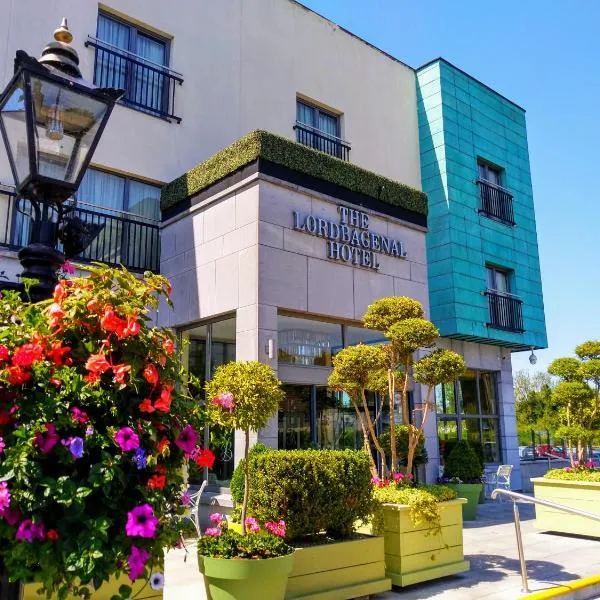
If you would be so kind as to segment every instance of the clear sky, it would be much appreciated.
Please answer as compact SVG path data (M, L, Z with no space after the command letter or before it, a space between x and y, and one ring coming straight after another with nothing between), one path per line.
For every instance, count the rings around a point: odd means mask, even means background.
M596 174L600 176L600 0L505 0L501 3L460 0L301 0L304 4L415 68L438 56L445 58L526 109L529 145L549 346L548 350L536 351L539 363L531 370L544 369L555 357L572 354L575 345L588 339L600 339L600 183L594 183ZM513 370L529 368L528 353L513 354Z

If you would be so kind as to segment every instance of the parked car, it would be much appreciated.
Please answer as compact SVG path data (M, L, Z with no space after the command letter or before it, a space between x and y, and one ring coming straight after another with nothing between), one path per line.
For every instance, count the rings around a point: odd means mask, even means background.
M558 458L566 458L567 456L565 450L560 446L555 446L544 444L537 446L536 450L538 455L544 457L548 456Z
M520 446L519 449L519 454L520 460L534 460L536 456L535 455L535 451L533 447L529 446Z

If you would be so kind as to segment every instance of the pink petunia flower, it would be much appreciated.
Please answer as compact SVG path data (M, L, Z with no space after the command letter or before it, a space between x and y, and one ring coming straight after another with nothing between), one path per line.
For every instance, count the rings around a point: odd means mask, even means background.
M64 272L68 274L75 274L76 270L72 263L68 262L70 261L65 261L61 267Z
M191 503L191 496L188 492L184 492L181 496L180 500L182 505L186 507L189 507Z
M146 563L150 557L150 553L145 549L132 546L128 559L129 569L129 579L133 581L142 575L144 571Z
M212 513L209 517L209 519L210 521L218 524L219 523L223 520L224 520L224 516L219 513Z
M3 453L6 446L6 445L3 438L1 436L0 439L0 454Z
M214 405L220 406L226 410L232 413L234 406L234 399L232 393L221 393L211 400Z
M247 517L244 522L245 522L246 528L250 531L254 533L258 533L260 531L260 527L257 522L253 517Z
M273 534L279 537L285 537L286 529L285 521L281 520L278 523L270 521L265 524L265 528Z
M217 527L213 527L215 528L207 528L204 533L205 536L212 537L217 537L221 535L222 533L221 529Z
M192 454L195 448L198 439L198 435L191 425L187 425L180 433L178 437L175 441L175 443L181 450L187 454Z
M77 407L72 407L70 412L71 412L72 419L78 423L83 424L87 423L90 420L86 412L82 410Z
M405 477L403 473L399 473L397 472L393 474L393 478L395 482L399 482L403 481Z
M129 427L122 427L117 433L114 437L115 440L122 450L126 452L132 450L139 448L139 438L137 434Z
M35 442L43 454L48 454L57 443L60 439L58 434L57 434L55 425L51 423L46 423L45 425L46 431L40 432L35 432Z
M374 476L371 479L371 483L374 485L378 485L381 481L380 477Z
M4 482L0 482L0 515L3 515L5 511L9 509L11 495L7 483L3 481Z
M154 516L153 509L149 504L143 504L128 512L127 520L125 529L128 536L135 536L147 538L155 538L159 519Z

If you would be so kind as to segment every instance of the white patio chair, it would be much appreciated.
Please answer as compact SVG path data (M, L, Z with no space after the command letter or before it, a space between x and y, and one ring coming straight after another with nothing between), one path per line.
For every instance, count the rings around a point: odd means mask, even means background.
M485 495L488 496L494 488L500 488L510 490L511 486L511 474L513 469L513 465L499 465L497 471L494 473L487 474L486 486L489 493Z
M190 499L190 503L189 514L184 517L185 519L189 519L193 524L197 532L198 538L202 538L202 533L200 523L200 519L199 510L200 512L201 497L207 484L206 480L202 482L202 483L198 491L191 495Z

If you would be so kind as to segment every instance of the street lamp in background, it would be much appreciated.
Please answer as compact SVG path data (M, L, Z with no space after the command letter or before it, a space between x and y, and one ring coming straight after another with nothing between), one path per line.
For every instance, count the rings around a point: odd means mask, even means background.
M67 26L67 20L63 19L62 23L54 33L54 40L44 48L39 60L20 50L16 52L14 76L0 96L0 129L15 182L17 195L31 201L33 211L30 244L19 252L19 259L24 269L21 276L39 280L32 288L32 298L37 300L49 297L57 281L56 271L70 257L82 252L99 232L98 227L68 216L69 208L63 204L78 188L116 102L124 94L123 90L96 87L82 78L77 51L70 44L73 38ZM65 253L59 252L56 247L58 239L62 242Z

